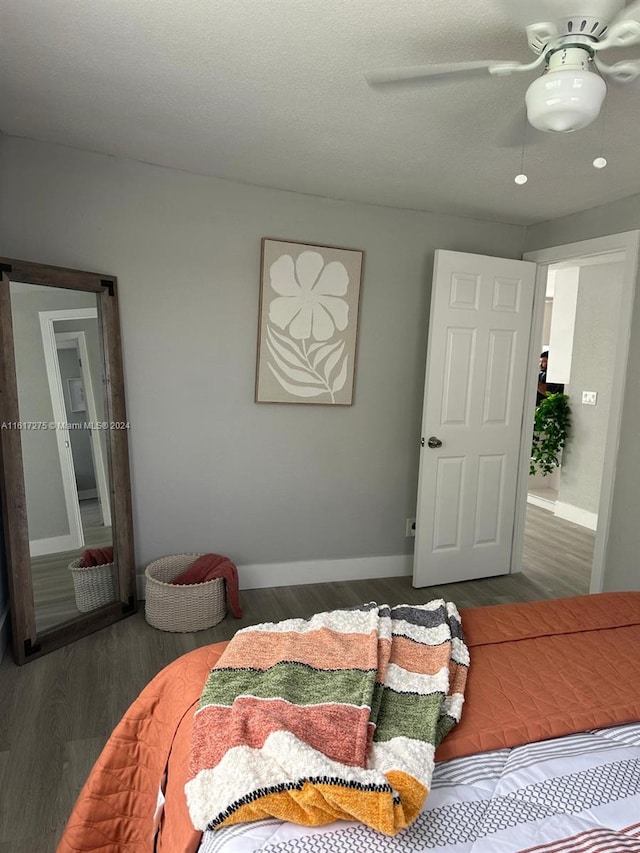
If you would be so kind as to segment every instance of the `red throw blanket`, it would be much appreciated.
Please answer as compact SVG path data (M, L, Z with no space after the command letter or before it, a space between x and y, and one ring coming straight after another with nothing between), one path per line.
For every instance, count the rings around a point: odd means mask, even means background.
M86 568L96 566L109 564L114 561L113 552L113 548L110 546L106 546L108 547L87 549L81 555L79 566L81 568Z
M173 579L172 583L180 585L203 583L218 578L223 578L225 582L227 607L236 618L241 618L243 614L239 600L239 587L237 567L228 557L212 553L202 555L182 573Z

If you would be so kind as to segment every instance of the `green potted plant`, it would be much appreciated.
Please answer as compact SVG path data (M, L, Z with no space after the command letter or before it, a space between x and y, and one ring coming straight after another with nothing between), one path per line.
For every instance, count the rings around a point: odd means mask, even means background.
M530 474L540 473L545 474L551 473L560 463L561 454L566 443L571 423L570 419L571 413L567 395L563 393L552 393L543 398L536 408L535 413L534 426L530 464Z

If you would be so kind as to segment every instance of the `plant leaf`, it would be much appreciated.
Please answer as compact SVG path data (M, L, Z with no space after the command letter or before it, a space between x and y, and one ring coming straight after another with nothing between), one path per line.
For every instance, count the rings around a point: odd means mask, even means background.
M327 357L330 353L340 345L340 341L332 344L325 344L318 350L316 355L313 361L313 368L316 369L323 359Z
M339 391L344 387L347 377L347 373L348 353L344 359L341 369L333 384L332 391L334 394Z
M326 392L326 389L306 386L296 386L289 383L282 379L272 366L273 365L267 364L269 368L281 386L292 395L302 397L311 397L318 396Z
M535 412L530 463L530 474L538 472L545 474L551 473L560 463L560 458L562 451L566 444L571 424L571 411L568 401L568 396L562 393L554 393L548 395L540 401Z
M270 341L267 341L267 346L271 353L271 355L279 368L288 378L299 382L315 384L323 384L321 380L312 373L306 370L300 370L290 366L279 356Z
M339 361L344 351L345 345L343 340L337 350L328 357L324 367L324 376L328 384L329 382L330 374Z
M284 345L279 341L285 341L289 344L292 344L286 337L274 332L270 327L267 327L267 344L278 352L283 359L293 366L298 368L307 369L307 365L304 360L302 354L298 352L292 352L290 348Z

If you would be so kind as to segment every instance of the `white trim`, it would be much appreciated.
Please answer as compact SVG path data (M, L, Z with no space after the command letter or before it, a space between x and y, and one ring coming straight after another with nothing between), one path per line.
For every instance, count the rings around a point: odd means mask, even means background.
M45 538L37 540L31 540L29 544L30 548L30 556L34 557L57 553L76 549L75 539L70 533L65 535L56 537Z
M67 420L54 328L54 320L74 319L78 316L87 317L86 311L90 312L88 316L97 316L96 309L71 309L67 310L39 312L39 317L47 377L52 405L53 419L59 425L55 430L69 531L73 539L72 549L81 548L84 544L84 540L69 433L68 429L60 428Z
M247 589L297 585L328 582L362 580L378 578L404 576L411 577L413 568L413 554L374 557L363 557L305 561L269 564L252 564L238 567L241 589Z
M604 261L599 253L589 256L581 257L578 266L581 268L600 264L604 263L611 264L624 261L625 256L624 249L618 252L614 251L607 254L606 262ZM556 264L552 264L554 269L560 269L568 267L572 267L576 265L574 258Z
M567 503L556 501L554 514L560 518L574 523L586 528L596 531L598 524L598 514Z
M0 616L0 662L2 661L5 651L9 644L9 605L7 602Z
M558 262L585 259L589 261L600 255L610 255L618 260L617 252L624 252L622 289L616 352L612 378L611 401L607 430L598 515L590 589L592 593L603 591L606 558L617 461L631 331L631 323L638 266L640 231L634 230L603 237L525 253L524 259L538 263L537 306L535 300L527 390L532 406L530 412L526 410L523 422L523 457L517 497L517 518L514 536L513 564L521 565L528 474L529 448L532 426L526 419L533 410L538 358L536 347L541 337L543 304L548 267Z
M523 412L521 428L520 455L515 501L515 512L510 571L513 573L522 571L522 563L530 471L531 447L533 432L538 370L540 350L540 342L542 338L548 273L547 267L538 265L533 300L528 361L526 375ZM533 260L524 254L523 258Z
M534 505L549 511L554 512L556 501L551 499L542 497L533 493L529 492L527 495L527 503Z
M109 486L100 434L97 429L91 429L90 434L91 446L93 454L94 471L99 492L100 506L104 527L111 527L111 507ZM71 334L77 334L77 339L80 355L81 368L85 393L86 404L90 422L97 423L98 418L90 366L90 361L85 332L79 331Z
M70 332L62 333L56 333L56 341L68 345L69 341L75 343L79 356L87 409L88 422L95 423L102 419L98 418L90 366L90 361L85 333L82 329ZM111 528L111 510L109 486L100 434L97 429L90 429L90 438L94 471L99 494L103 525ZM97 318L97 309L82 309L93 311L93 317Z
M239 565L238 570L240 589L255 589L343 581L363 580L377 578L405 576L409 579L412 575L413 559L412 553L378 557L365 557L304 561L283 563ZM144 599L144 574L137 575L137 586L139 598Z

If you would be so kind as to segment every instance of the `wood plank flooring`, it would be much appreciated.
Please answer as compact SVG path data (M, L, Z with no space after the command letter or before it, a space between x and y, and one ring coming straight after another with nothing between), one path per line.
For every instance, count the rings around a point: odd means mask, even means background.
M243 617L240 621L228 615L219 626L194 634L171 634L155 630L146 623L142 612L18 669L7 654L0 665L0 853L52 853L82 784L114 726L141 689L160 669L180 655L202 645L230 638L240 626L297 616L306 617L318 611L370 601L420 603L440 596L454 601L461 607L568 596L588 592L593 535L584 529L556 518L535 506L528 514L524 573L415 590L409 577L242 591ZM542 558L534 554L544 549Z
M589 587L596 532L556 517L550 511L528 504L527 509L523 555L523 572L543 588L547 597L561 597L573 594L578 590L585 593L589 592Z
M73 579L68 567L70 563L78 558L86 548L104 547L112 545L112 528L94 524L86 524L83 515L83 531L85 543L82 548L69 551L54 553L31 558L36 624L38 632L43 632L78 617L80 613L76 605Z

